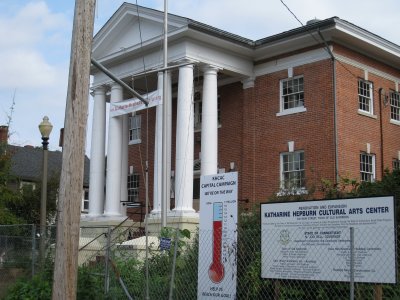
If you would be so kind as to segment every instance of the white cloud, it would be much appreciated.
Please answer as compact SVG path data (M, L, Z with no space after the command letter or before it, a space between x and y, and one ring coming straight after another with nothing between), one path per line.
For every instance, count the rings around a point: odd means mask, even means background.
M18 88L31 88L36 89L40 87L56 84L58 79L57 77L58 73L55 67L47 63L41 55L37 52L24 49L18 49L13 51L0 51L0 63L2 71L0 74L0 88L5 88L9 87Z
M51 12L44 1L38 2L30 2L24 6L13 16L9 17L0 16L0 63L2 71L0 74L0 88L36 88L44 86L49 86L56 83L60 71L57 69L57 65L53 65L48 61L51 57L52 46L55 47L62 45L59 31L64 29L70 23L62 14L55 14ZM49 47L47 53L41 50L45 47Z

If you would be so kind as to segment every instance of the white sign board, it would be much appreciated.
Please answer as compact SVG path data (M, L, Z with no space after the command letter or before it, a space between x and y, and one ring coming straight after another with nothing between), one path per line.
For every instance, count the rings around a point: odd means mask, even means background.
M198 299L236 299L237 241L237 212L238 206L237 193L238 187L237 172L231 172L201 177L200 192L199 258L198 267Z
M275 203L261 204L261 237L262 265L261 276L265 278L338 281L349 281L350 276L350 227L354 227L354 262L355 272L354 277L356 282L383 283L396 283L396 261L395 212L394 197L358 198L335 200Z
M118 102L110 102L110 117L114 117L141 110L146 108L146 105L142 101L137 98L130 99ZM142 97L149 101L147 108L153 107L158 105L162 103L162 96L159 90L157 90Z

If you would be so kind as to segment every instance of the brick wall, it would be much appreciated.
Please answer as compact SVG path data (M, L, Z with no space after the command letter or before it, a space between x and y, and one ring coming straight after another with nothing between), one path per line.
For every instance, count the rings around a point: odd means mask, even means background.
M0 126L0 144L7 143L8 141L8 126Z
M373 83L373 117L362 115L358 113L358 78L364 79L365 75L364 69L340 62L337 62L337 69L338 128L339 136L339 175L360 179L360 167L359 156L360 152L367 150L367 143L369 143L371 154L375 154L376 164L376 176L378 180L382 178L382 172L385 168L392 169L392 158L396 158L400 149L400 126L390 123L390 105L386 106L380 101L379 92L379 88L384 88L387 94L391 90L395 90L395 83L391 80L377 75L372 72L368 72L368 80ZM365 65L370 66L380 71L395 77L400 78L400 73L391 67L378 62L372 59L350 51L342 47L336 46L335 51Z
M308 187L317 189L314 198L322 197L322 193L318 192L322 178L328 179L334 182L336 178L335 153L335 145L333 73L333 61L329 59L292 68L295 76L304 75L304 97L306 112L282 116L275 115L279 112L280 80L288 78L288 72L285 70L257 77L253 88L243 89L241 82L218 87L221 103L221 125L218 131L218 159L219 167L229 171L230 162L234 162L239 175L239 200L249 199L247 206L267 201L269 197L278 191L280 186L280 153L288 151L288 142L293 140L296 150L304 150L307 183ZM395 89L394 82L370 73L368 79L374 83L374 112L376 119L358 114L358 77L364 78L364 70L353 66L336 62L336 80L338 147L338 175L360 178L359 153L366 150L366 144L371 143L371 153L376 154L376 172L378 180L382 175L382 152L383 154L383 167L391 167L392 159L397 157L400 146L400 127L390 123L390 107L379 106L378 88L382 87L387 91ZM149 123L149 196L152 200L153 184L154 133L155 109L149 109L147 122L147 112L142 112L142 144L129 147L129 164L142 174L141 164L145 162L146 144L146 127ZM400 72L390 67L372 59L353 52L343 47L335 45L334 52L343 55L391 75L400 78ZM176 98L173 102L172 155L172 170L175 167ZM196 160L201 149L200 132L196 132L194 157ZM141 175L140 196L144 201L144 181ZM383 153L381 149L381 139L383 135Z

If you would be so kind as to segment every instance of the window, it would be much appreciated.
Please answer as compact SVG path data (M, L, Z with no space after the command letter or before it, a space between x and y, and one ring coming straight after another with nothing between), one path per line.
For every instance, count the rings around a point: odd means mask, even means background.
M398 159L393 159L393 170L400 170L400 160Z
M34 182L30 182L22 181L20 183L20 190L21 190L23 194L25 190L26 191L34 191L36 188L36 184Z
M135 173L128 175L128 185L127 183L128 189L128 202L139 202L139 174Z
M294 151L296 152L281 153L281 188L285 190L298 190L305 189L305 172L304 151Z
M303 76L297 76L297 77L281 80L280 85L280 94L281 92L280 101L280 115L305 111L304 104L304 81Z
M201 130L202 116L202 97L200 92L196 92L194 96L194 126L195 130ZM221 123L220 121L221 119L220 100L220 96L218 95L218 101L217 105L218 115L218 125L222 124Z
M130 144L134 144L141 143L141 115L134 115L129 118L129 142Z
M398 92L391 91L390 94L390 101L391 115L391 119L396 121L400 121L400 93Z
M81 210L85 212L87 212L89 209L89 191L88 189L84 189L83 194L82 204L82 208Z
M375 155L362 152L361 154L360 152L360 169L361 181L369 182L373 182L375 179Z
M373 86L372 82L367 81L360 79L359 78L358 85L358 89L359 109L361 111L366 112L370 114L373 114Z

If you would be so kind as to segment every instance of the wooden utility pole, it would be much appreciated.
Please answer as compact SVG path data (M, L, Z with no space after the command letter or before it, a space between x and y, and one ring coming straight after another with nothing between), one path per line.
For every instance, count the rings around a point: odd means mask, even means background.
M95 0L76 0L72 36L68 87L67 94L64 130L64 140L58 205L57 224L57 233L52 296L52 300L76 299L80 217L84 167L85 144L87 120L89 89L90 64L94 22Z

